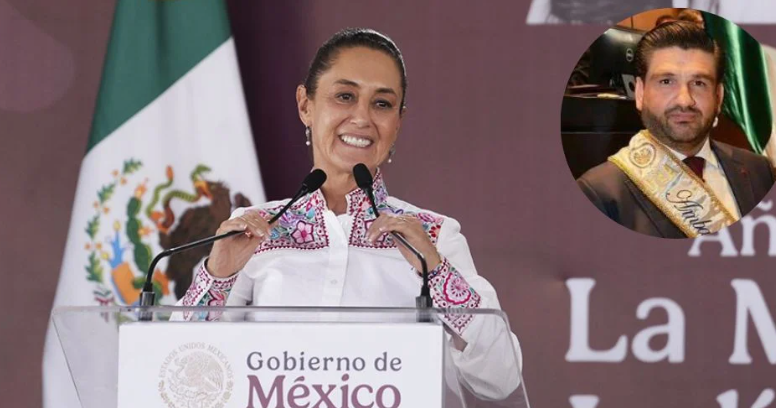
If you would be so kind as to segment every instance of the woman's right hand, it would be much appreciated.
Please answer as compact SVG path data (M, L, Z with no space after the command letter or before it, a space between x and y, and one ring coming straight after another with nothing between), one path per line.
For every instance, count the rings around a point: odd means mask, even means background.
M250 259L258 245L269 237L271 228L268 222L262 217L258 211L247 210L243 215L222 222L216 233L218 235L233 231L245 231L244 235L240 234L224 239L215 242L209 256L206 266L209 273L218 278L225 278L234 274L243 268Z

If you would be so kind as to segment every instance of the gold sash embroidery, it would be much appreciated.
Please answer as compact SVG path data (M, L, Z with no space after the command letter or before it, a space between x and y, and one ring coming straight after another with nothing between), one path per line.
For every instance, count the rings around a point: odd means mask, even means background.
M647 130L642 130L630 140L629 145L607 159L622 170L647 197L678 227L689 237L694 238L700 235L710 234L730 225L736 220L701 179L667 149L654 139Z

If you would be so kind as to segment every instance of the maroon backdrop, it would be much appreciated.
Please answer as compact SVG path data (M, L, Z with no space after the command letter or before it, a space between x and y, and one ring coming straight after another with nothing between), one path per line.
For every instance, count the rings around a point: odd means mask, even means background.
M668 241L639 235L608 222L577 189L566 164L560 142L560 104L566 80L578 57L606 27L575 25L525 25L529 2L494 1L483 4L460 0L352 2L339 1L259 2L233 1L229 4L250 117L269 199L288 197L310 165L293 95L317 46L335 31L348 26L367 26L385 32L397 42L406 57L409 79L408 106L393 163L384 169L391 194L460 220L481 274L494 284L524 351L526 384L533 407L569 407L572 395L597 395L600 407L707 406L750 407L765 389L776 387L776 329L769 339L776 310L774 265L776 220L769 204L755 210L744 222L708 242ZM112 13L113 4L89 1L0 0L0 162L6 167L0 176L4 194L0 209L3 294L0 298L2 332L0 394L11 406L40 406L40 369L44 335L58 277L78 173L91 120ZM584 349L584 318L589 318L589 348L606 351L625 335L626 351L613 350L607 359ZM759 41L776 45L776 26L746 26ZM649 361L648 348L658 351L671 344L671 360ZM642 330L671 321L672 328L651 338ZM752 363L730 358L736 348L747 347ZM636 315L640 305L658 304L643 320ZM585 313L584 286L596 283L589 295L589 313ZM737 323L749 339L735 341ZM724 402L736 392L740 403ZM762 298L766 308L754 304ZM748 318L750 310L759 320Z

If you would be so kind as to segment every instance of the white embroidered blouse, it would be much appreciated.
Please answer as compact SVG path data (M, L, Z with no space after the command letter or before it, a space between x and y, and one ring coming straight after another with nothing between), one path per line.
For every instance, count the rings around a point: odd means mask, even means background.
M375 217L366 194L357 189L347 195L347 213L338 216L328 209L323 195L319 190L304 197L290 208L272 228L270 238L258 246L253 256L241 271L229 278L214 278L201 264L192 284L178 305L241 306L341 306L414 307L422 281L419 275L402 256L390 235L384 234L373 244L366 239L366 232ZM460 224L453 219L418 208L388 195L380 172L374 180L375 200L380 213L411 215L418 218L442 257L442 263L430 272L430 286L434 308L500 308L494 288L482 277L477 274L466 240L460 232ZM497 371L488 373L488 359L510 355L517 356L519 366L522 359L518 341L515 335L478 322L470 314L448 314L443 320L447 327L466 341L467 345L463 352L453 350L453 358L458 368L477 377L476 382L484 381L497 394L510 393L520 381ZM266 203L252 208L259 211L267 219L278 212L289 200ZM503 348L494 347L493 336L509 338L513 341L499 341ZM247 208L240 208L231 217L240 216Z

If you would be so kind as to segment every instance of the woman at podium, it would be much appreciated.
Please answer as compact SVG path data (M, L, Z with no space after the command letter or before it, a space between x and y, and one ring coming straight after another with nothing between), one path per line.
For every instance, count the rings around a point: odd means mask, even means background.
M319 48L311 64L306 79L296 90L298 114L304 126L304 138L312 153L314 167L324 171L328 177L321 188L301 198L272 226L268 222L289 200L277 201L235 211L230 219L222 223L217 234L240 230L246 233L216 242L208 258L200 267L191 286L178 305L243 306L345 306L414 307L421 283L419 259L410 251L396 242L389 232L399 233L424 256L428 266L431 297L436 308L500 308L494 288L477 273L466 241L456 220L413 205L389 195L379 166L391 160L405 110L406 72L402 54L391 39L370 29L347 29L337 33ZM511 354L521 360L518 342L513 333L501 333L468 314L448 314L443 320L454 344L453 358L497 394L508 394L517 387L519 380L489 369L488 360ZM365 164L373 176L374 200L380 216L376 218L369 198L357 185L352 170L357 163ZM513 339L502 343L509 349L495 349L493 338L500 335Z

